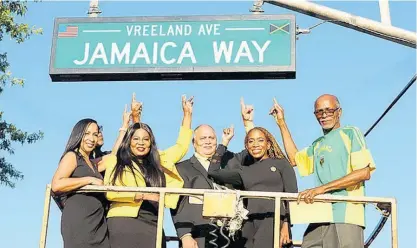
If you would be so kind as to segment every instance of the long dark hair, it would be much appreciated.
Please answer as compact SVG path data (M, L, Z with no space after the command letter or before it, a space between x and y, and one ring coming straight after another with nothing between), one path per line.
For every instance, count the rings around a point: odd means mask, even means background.
M165 178L161 164L160 157L152 130L147 124L143 123L135 123L129 128L117 152L117 162L113 172L112 184L115 185L118 178L123 185L123 178L124 170L126 169L134 175L138 173L142 174L147 187L165 187ZM149 152L146 156L139 158L134 156L130 148L131 140L134 134L138 129L143 129L149 134L151 143ZM139 168L139 171L134 167L133 162L137 164Z
M97 122L93 119L87 118L81 120L77 122L73 128L69 138L65 149L61 157L61 159L63 158L65 154L71 151L76 153L76 154L81 156L81 155L78 150L80 146L83 137L89 125L93 123L97 124Z

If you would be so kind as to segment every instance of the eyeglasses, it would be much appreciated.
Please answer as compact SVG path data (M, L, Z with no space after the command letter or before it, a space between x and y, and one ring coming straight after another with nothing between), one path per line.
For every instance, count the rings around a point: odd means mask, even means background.
M338 108L332 109L327 108L325 109L321 109L314 111L315 116L318 117L322 117L326 112L326 115L331 116L333 116L336 111L340 109L339 106Z

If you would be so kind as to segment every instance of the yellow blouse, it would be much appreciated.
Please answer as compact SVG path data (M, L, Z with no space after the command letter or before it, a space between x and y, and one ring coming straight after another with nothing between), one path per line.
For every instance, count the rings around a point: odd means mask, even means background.
M163 151L159 151L161 164L164 170L166 181L166 187L171 188L182 188L184 183L175 165L178 162L185 156L188 151L192 136L192 130L181 126L178 138L175 145ZM136 193L124 192L107 192L106 197L111 203L107 218L120 216L127 217L137 217L142 201L135 201L135 197ZM123 176L123 183L117 179L115 185L111 185L113 171L117 161L116 155L109 154L104 157L102 162L104 163L106 169L104 180L104 185L138 187L146 187L145 181L142 175L136 173L135 176L129 171L125 169ZM172 209L176 208L179 199L179 195L173 195L167 194L165 198L165 206ZM135 166L139 171L139 169L135 163L132 164Z

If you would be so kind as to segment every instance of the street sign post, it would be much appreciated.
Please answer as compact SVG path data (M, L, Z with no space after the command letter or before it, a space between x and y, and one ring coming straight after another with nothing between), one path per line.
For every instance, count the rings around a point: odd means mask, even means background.
M235 16L195 16L84 18L59 18L55 20L50 68L50 75L53 82L66 81L143 81L166 80L212 80L253 79L295 79L295 15L237 15Z

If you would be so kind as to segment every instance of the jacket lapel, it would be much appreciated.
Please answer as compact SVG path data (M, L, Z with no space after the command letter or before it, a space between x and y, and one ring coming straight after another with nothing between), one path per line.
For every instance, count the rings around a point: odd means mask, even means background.
M192 156L190 160L191 163L194 168L199 171L208 183L209 184L212 189L213 187L213 183L208 177L208 173L203 166L198 160L195 156Z

